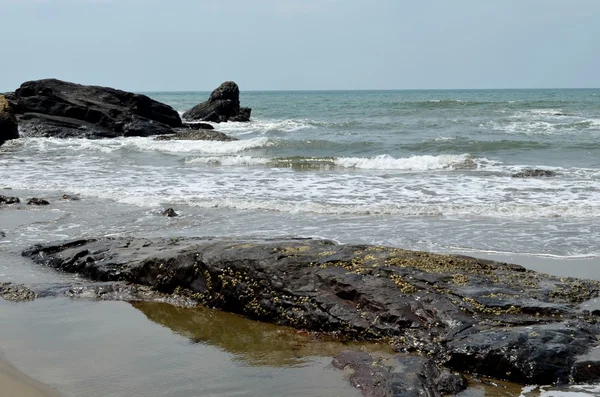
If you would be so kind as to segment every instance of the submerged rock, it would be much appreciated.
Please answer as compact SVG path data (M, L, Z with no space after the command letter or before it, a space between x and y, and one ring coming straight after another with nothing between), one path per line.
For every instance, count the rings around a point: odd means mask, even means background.
M600 295L600 282L567 278L562 279L530 271L521 266L460 256L444 255L367 245L340 245L328 240L292 239L275 240L196 238L164 239L100 238L79 240L30 248L22 254L41 264L84 275L98 281L123 281L147 286L161 293L176 297L185 297L205 305L263 321L307 330L330 333L346 339L390 341L397 351L421 353L452 369L525 383L567 383L580 357L599 344L600 332L596 316L579 310L579 304ZM600 372L587 370L588 377Z
M27 201L27 205L35 205L39 206L43 205L47 205L51 204L46 200L41 198L34 198L36 197L32 198Z
M0 195L0 204L13 204L20 203L20 199L17 197L12 197Z
M26 82L9 97L9 101L14 107L23 134L27 136L57 137L108 138L120 136L147 136L172 133L171 127L181 127L181 120L178 113L169 106L153 100L146 96L105 87L81 85L54 79L46 79Z
M194 130L212 130L215 128L211 124L198 122L191 123L187 122L183 122L182 127L182 128L186 128Z
M178 215L173 208L167 208L167 209L163 211L162 215L168 217L177 217Z
M0 282L0 298L9 301L18 302L31 301L36 298L36 294L32 290L25 286L16 284Z
M223 83L211 93L208 101L199 104L194 107L183 114L183 119L194 120L198 120L214 122L239 121L249 121L251 112L251 108L246 108L240 107L239 92L239 87L234 81L228 81Z
M61 196L61 200L66 201L76 201L80 200L80 198L79 196L64 194Z
M364 396L399 397L416 397L423 396L440 397L444 395L455 395L467 388L467 381L463 376L439 367L434 360L422 357L404 355L389 359L375 358L366 352L345 351L336 356L332 363L335 368L352 370L349 380L353 386L361 390Z
M8 140L15 139L19 138L18 127L17 121L13 110L4 95L0 95L0 146Z
M552 177L557 175L556 172L550 170L536 169L527 169L516 173L512 175L512 177L517 178L541 177Z
M174 135L164 135L156 137L155 140L198 140L221 141L234 141L239 139L227 135L221 132L213 130L188 130L176 129L177 133Z

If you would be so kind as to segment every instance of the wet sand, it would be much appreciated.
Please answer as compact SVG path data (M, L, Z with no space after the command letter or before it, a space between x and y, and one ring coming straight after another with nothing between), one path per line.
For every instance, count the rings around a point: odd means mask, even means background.
M468 253L465 255L502 262L517 264L537 272L550 274L559 277L570 277L586 279L600 280L600 258L596 257L591 258L569 259L550 257L545 257L516 254L476 253Z
M29 377L4 360L0 356L0 392L2 396L19 397L60 397L59 393L50 387Z

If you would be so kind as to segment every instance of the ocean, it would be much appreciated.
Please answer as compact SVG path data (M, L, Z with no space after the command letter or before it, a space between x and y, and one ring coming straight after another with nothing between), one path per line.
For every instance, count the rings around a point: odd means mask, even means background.
M364 243L483 257L516 258L535 265L537 270L570 275L579 267L586 278L600 278L600 89L565 89L557 90L473 90L241 92L241 105L253 108L251 122L214 124L215 128L240 140L228 142L196 141L156 141L152 138L125 138L101 140L26 138L8 142L0 148L0 194L46 198L52 205L25 211L21 208L0 210L0 228L7 236L0 240L0 253L6 261L0 267L0 276L9 281L39 283L71 276L42 271L18 258L18 251L33 243L100 235L175 236L296 236L329 238L344 243ZM145 94L182 112L208 98L208 92L154 92ZM554 171L555 177L517 178L513 175L528 168ZM171 206L180 216L173 218L161 217L161 212ZM62 194L79 195L80 201L60 201ZM572 392L563 395L591 395Z
M0 148L0 184L36 195L79 194L110 218L115 204L132 205L131 217L124 222L102 223L101 229L64 224L82 233L154 233L154 226L145 229L143 217L154 216L161 208L172 207L182 216L163 225L172 234L231 235L292 235L325 237L345 242L363 242L442 252L501 253L564 258L597 258L600 250L600 89L580 90L517 90L242 92L241 105L253 107L252 122L215 124L216 128L240 140L231 142L155 141L151 138L126 138L110 140L67 140L36 138L13 141ZM209 93L147 93L154 99L165 102L181 112L206 99ZM512 178L512 174L531 167L555 171L556 177ZM69 234L45 229L46 238L62 238ZM127 229L134 223L139 229Z

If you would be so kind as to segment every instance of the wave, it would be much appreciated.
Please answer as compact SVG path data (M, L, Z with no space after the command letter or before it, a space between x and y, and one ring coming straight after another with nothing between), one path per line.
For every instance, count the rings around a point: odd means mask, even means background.
M468 204L463 205L457 204L348 204L300 201L229 198L202 197L204 198L190 198L181 203L187 205L204 208L222 208L242 210L283 212L288 213L306 213L348 215L384 215L407 216L444 217L477 217L515 219L595 218L600 211L600 205L584 205L580 206L564 205L552 205L546 206L514 204ZM138 202L142 203L144 199L140 197ZM128 200L133 205L136 200Z
M222 132L234 135L257 134L265 134L271 132L283 132L287 133L301 130L317 128L319 124L311 120L293 119L273 119L269 120L253 119L249 122L237 122L211 123L215 128Z
M600 119L583 119L564 122L530 119L532 118L524 118L523 120L511 121L490 121L478 125L482 128L512 134L537 135L555 135L579 133L583 131L600 132Z
M442 155L434 156L430 155L414 156L403 158L397 158L387 155L381 155L369 158L359 158L355 157L349 158L338 158L334 161L336 165L346 168L368 169L391 170L422 171L472 167L476 169L476 165L467 153L461 155Z
M322 129L323 128L337 130L344 130L359 127L363 124L359 121L354 119L329 121L308 119L253 119L249 122L240 122L210 123L218 130L236 136L251 134L288 133L306 130Z
M419 171L469 169L474 169L478 167L478 161L467 154L461 155L444 155L434 156L428 155L397 158L387 155L381 155L369 158L353 157L305 157L301 156L266 158L262 157L238 156L206 157L194 157L184 160L188 164L201 164L231 166L247 166L266 165L271 167L290 168L301 170L322 170L345 169L380 170Z
M66 150L85 153L95 152L108 153L122 151L159 152L169 154L187 154L191 153L206 154L232 154L255 148L267 147L272 145L267 137L261 137L227 142L198 140L194 141L175 140L171 141L157 141L150 137L128 137L111 139L95 140L72 138L68 139L50 138L23 138L17 141L27 147L46 152L62 152Z
M553 148L556 144L549 142L530 140L509 140L509 139L490 141L477 140L461 137L437 137L439 138L430 139L422 142L399 146L404 149L415 152L426 151L437 151L441 152L454 151L460 151L472 153L477 153L496 152L506 150L519 150L542 149Z
M582 254L561 255L545 253L502 251L485 249L476 249L471 247L457 246L445 246L444 248L463 254L470 254L474 256L478 254L488 254L505 256L514 255L526 256L553 259L565 259L569 260L578 259L589 259L598 257L598 253L594 252Z
M187 158L184 163L191 164L205 164L210 165L233 166L248 166L263 165L268 164L273 160L266 158L246 156L222 156L218 157L214 156L210 156L208 157L197 157Z

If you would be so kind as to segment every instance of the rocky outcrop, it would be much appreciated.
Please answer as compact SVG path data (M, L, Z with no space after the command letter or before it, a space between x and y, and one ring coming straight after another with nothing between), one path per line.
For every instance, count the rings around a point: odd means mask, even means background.
M178 215L173 208L168 208L162 212L162 215L168 217L177 217Z
M51 204L46 200L41 198L37 198L36 197L28 199L27 204L27 205L42 206Z
M213 130L200 130L180 129L176 129L176 134L172 135L162 135L155 138L155 140L198 140L221 141L234 141L239 139L227 135L221 132Z
M8 301L17 302L31 301L36 298L36 294L32 290L25 286L16 284L0 282L0 298Z
M228 81L223 83L211 93L208 101L199 104L194 107L183 114L183 119L194 120L198 120L214 122L239 121L250 121L251 108L240 107L239 92L239 87L234 81Z
M552 177L557 175L556 172L550 170L536 169L526 169L524 170L513 174L512 177L517 178L522 178L543 177Z
M13 139L17 139L19 137L18 126L17 121L12 108L4 95L0 95L0 146L9 140Z
M20 199L17 197L12 197L8 196L0 195L0 205L3 204L15 204L20 203Z
M148 136L174 133L171 128L182 126L179 114L169 106L153 100L146 96L105 87L81 85L52 79L25 82L7 98L15 111L23 135L28 136L56 137L109 138L121 136Z
M213 130L214 128L211 124L199 122L184 122L183 121L182 128L186 128L194 130Z
M34 247L23 253L37 262L64 271L78 273L95 280L134 283L178 299L185 298L204 305L243 315L254 319L306 330L330 333L346 339L389 341L398 352L420 353L432 360L442 374L444 365L451 369L531 384L568 383L575 372L581 382L598 381L600 362L586 357L587 353L599 344L600 328L596 314L579 310L580 303L600 295L600 282L554 277L527 270L521 266L466 257L417 252L387 247L360 245L340 245L328 240L293 239L275 240L196 238L176 239L98 238Z

